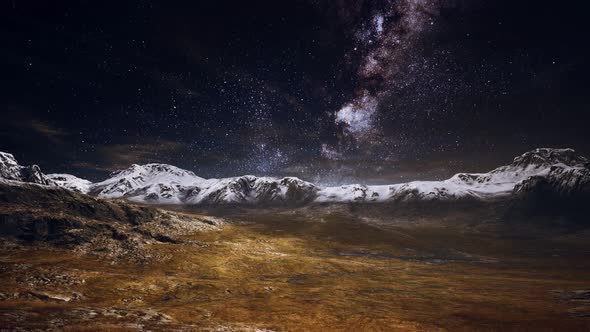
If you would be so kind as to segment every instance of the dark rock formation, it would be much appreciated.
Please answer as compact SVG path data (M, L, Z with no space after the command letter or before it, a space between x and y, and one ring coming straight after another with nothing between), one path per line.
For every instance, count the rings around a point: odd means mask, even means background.
M0 152L0 178L17 181L47 185L52 184L41 171L38 165L23 166L19 165L13 155L8 153Z

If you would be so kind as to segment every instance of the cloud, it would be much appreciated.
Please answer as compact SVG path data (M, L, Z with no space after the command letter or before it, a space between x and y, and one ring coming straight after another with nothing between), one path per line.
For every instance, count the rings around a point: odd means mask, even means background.
M127 168L133 164L160 163L169 163L171 157L176 155L182 151L186 146L182 143L166 140L141 143L119 144L104 145L96 147L95 162L78 162L74 166L84 169L103 171L113 171Z
M0 125L1 130L0 133L7 136L13 140L18 140L31 139L38 140L40 136L45 141L53 144L57 143L59 144L66 143L67 139L71 134L67 131L45 120L34 117L26 110L13 107L9 109L9 114L12 118L5 119Z
M38 120L31 120L28 124L29 128L38 134L54 142L62 143L66 137L70 135L69 133L62 129L58 128L54 126L49 123Z

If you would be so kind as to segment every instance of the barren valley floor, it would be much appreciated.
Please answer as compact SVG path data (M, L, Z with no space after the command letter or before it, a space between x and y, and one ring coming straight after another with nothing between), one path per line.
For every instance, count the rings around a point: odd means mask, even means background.
M341 215L313 218L299 215L263 213L229 218L229 224L219 231L197 232L183 236L184 243L159 243L150 246L151 259L144 263L110 259L56 248L4 244L0 256L0 329L45 330L49 328L70 331L200 330L223 331L436 331L586 331L590 329L590 248L586 232L549 237L513 237L458 227L374 225Z

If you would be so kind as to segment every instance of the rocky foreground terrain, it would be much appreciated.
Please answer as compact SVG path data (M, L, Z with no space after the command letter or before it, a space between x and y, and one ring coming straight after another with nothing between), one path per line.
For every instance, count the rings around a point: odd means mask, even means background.
M214 218L167 212L133 206L120 216L133 216L101 221L76 218L53 230L30 231L28 226L14 234L3 229L3 246L0 251L0 328L10 331L374 331L507 331L586 331L590 326L590 266L588 262L590 232L586 229L574 231L556 224L527 231L521 224L499 229L494 208L464 207L456 211L431 211L427 213L398 212L392 217L386 212L356 210L351 205L305 207L301 209L225 210L223 226ZM117 215L127 208L111 205ZM154 221L141 219L152 213L156 216ZM157 217L159 213L170 214L170 219Z
M166 211L151 207L133 205L123 201L100 199L58 187L44 186L20 182L4 181L0 183L0 236L5 239L3 246L19 245L24 243L40 247L55 247L99 255L109 259L122 259L140 262L149 258L142 249L145 245L157 242L180 243L178 236L192 232L220 229L223 223L219 218L194 216Z
M203 216L167 211L152 207L134 205L122 200L109 200L93 197L56 186L36 183L38 179L46 181L44 176L20 178L34 180L29 182L5 179L0 181L0 278L0 330L62 330L71 325L80 325L73 330L136 330L145 327L160 329L173 329L170 318L166 315L150 309L142 310L96 305L96 298L120 291L114 287L98 292L87 287L108 279L109 269L126 269L130 277L145 268L170 259L174 253L153 250L154 246L165 244L175 247L202 249L208 246L207 242L189 239L192 234L222 230L224 223L221 218ZM94 304L88 307L78 305L89 301ZM102 319L102 323L93 323L98 316Z

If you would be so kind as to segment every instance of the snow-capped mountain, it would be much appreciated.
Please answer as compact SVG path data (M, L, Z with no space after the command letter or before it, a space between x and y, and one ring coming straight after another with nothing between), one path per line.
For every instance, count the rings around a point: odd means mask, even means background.
M511 164L497 168L487 173L459 173L444 181L417 181L397 184L368 186L356 184L333 187L322 187L294 177L281 178L246 176L217 179L204 179L191 172L171 165L161 164L133 165L128 169L112 173L107 180L95 183L66 174L50 174L45 177L37 168L32 179L43 179L44 184L54 184L76 191L105 198L124 198L136 202L166 204L290 204L358 202L397 202L443 200L450 201L464 199L486 200L511 196L521 196L539 190L540 187L554 191L559 195L590 194L590 162L570 149L554 149L544 148L531 151L515 158ZM18 165L12 156L4 153L0 168L2 177L20 181L31 178L25 170L30 169Z
M166 204L215 204L238 203L303 203L310 202L316 197L316 193L319 189L314 185L296 178L288 177L280 179L267 177L246 176L218 179L206 179L196 176L193 172L187 171L171 165L161 164L134 165L127 169L112 173L110 178L104 181L92 184L88 181L66 174L51 174L47 176L61 186L69 189L105 198L123 198L136 202Z
M152 164L140 165L134 164L128 169L111 173L111 177L104 181L91 185L88 192L93 195L106 198L126 198L130 200L172 204L178 204L183 203L183 198L186 192L205 180L192 173L171 165L161 164Z
M35 165L27 166L20 166L11 153L0 152L0 178L9 180L47 185L51 184L40 170L39 166Z
M590 162L587 158L577 155L574 150L568 149L556 150L540 149L539 153L534 154L529 152L515 159L515 163L528 164L535 164L544 169L544 171L529 177L518 183L514 189L514 194L522 196L543 190L552 192L553 195L565 198L576 196L581 197L590 197Z
M590 190L590 165L587 159L577 154L571 149L560 149L540 148L516 157L510 165L502 166L486 173L459 173L449 179L441 181L417 181L399 184L370 186L358 185L325 188L319 192L316 202L372 202L395 201L438 200L473 199L482 200L503 197L515 194L522 194L526 191L530 191L533 184L542 181L550 183L557 190L563 193L581 192Z
M221 179L212 179L204 181L192 189L186 196L185 203L190 204L212 204L235 203L305 203L313 201L319 189L313 184L294 177L287 177L279 179L268 177L259 177L248 175L246 176Z
M87 193L106 198L125 198L132 201L165 204L208 204L243 203L300 202L306 202L312 200L317 189L313 184L294 178L288 178L278 179L265 177L245 176L220 179L204 179L191 172L167 164L148 164L146 165L132 165L129 169L113 173L109 179L89 186Z
M83 193L88 193L92 184L91 181L79 178L73 175L67 174L49 174L45 177L56 185L68 189L72 191Z

